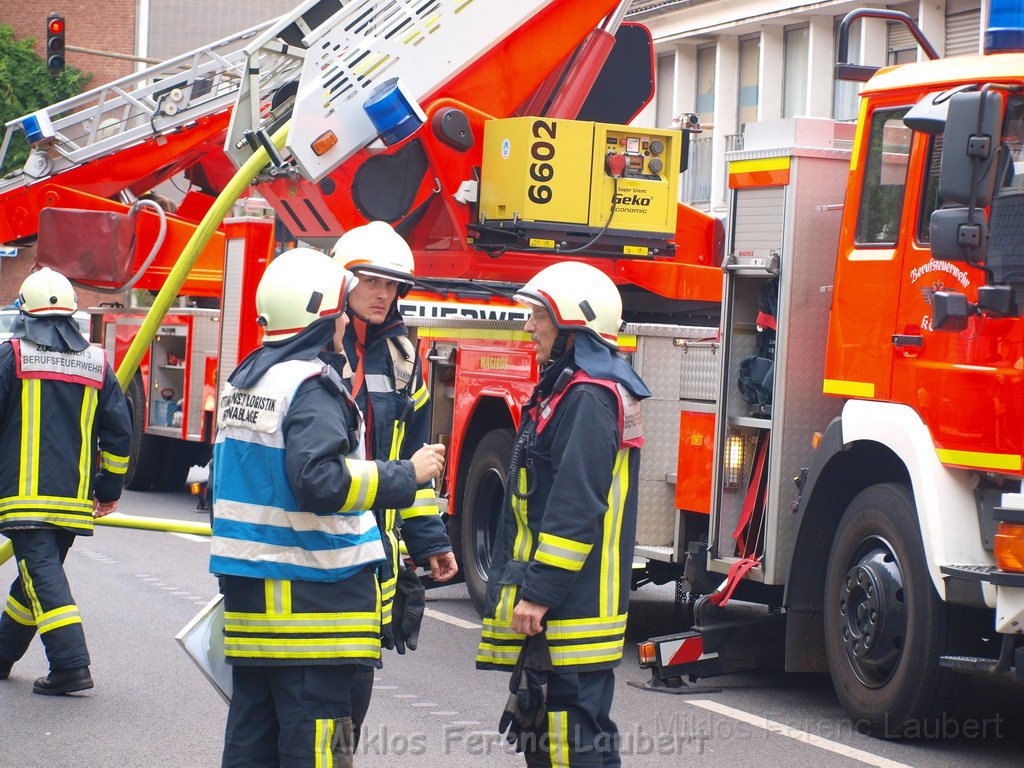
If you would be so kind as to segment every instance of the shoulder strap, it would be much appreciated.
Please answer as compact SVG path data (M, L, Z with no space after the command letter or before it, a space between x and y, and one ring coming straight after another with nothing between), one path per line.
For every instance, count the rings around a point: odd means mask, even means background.
M412 385L412 381L415 370L416 348L407 336L403 335L387 338L387 347L391 358L395 381L394 386L396 391L409 390Z
M578 368L565 386L536 407L536 434L541 434L549 422L560 401L573 385L584 383L592 383L603 387L614 393L617 404L620 447L642 447L644 441L642 429L642 416L640 402L620 383L609 380L592 378Z

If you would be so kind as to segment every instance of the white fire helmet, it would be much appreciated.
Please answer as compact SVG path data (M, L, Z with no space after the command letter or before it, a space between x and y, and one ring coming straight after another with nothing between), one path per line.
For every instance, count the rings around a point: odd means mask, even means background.
M55 316L71 316L78 308L77 297L71 282L63 275L49 268L45 267L25 277L20 289L20 311L34 317Z
M556 327L570 331L586 332L612 349L618 349L618 332L621 325L622 302L619 292L613 281L605 273L593 266L579 262L561 262L544 268L515 294L515 300L526 305L545 309L551 316Z
M256 290L256 305L259 323L264 329L264 343L274 343L284 341L297 335L318 320L338 317L345 309L347 295L359 280L327 255L310 248L297 247L284 252L270 262Z
M414 282L414 259L412 251L402 236L398 234L390 224L382 221L372 221L367 224L350 229L340 237L331 252L331 256L353 273L363 276L373 276L395 281L400 284L400 295L404 295Z

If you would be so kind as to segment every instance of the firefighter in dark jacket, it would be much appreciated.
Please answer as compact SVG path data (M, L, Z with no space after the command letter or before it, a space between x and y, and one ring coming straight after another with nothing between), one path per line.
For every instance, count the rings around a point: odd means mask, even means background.
M232 688L222 765L250 768L261 766L352 766L354 744L349 690L356 667L380 664L380 593L375 570L385 554L371 508L376 505L403 506L413 502L417 485L438 475L443 464L443 446L425 446L407 461L374 461L365 459L362 418L340 375L345 359L336 352L348 320L343 307L354 278L326 255L304 247L284 253L269 265L257 288L256 305L264 332L263 345L244 360L231 375L220 397L214 466L211 571L221 577L225 615L225 654L232 667Z
M90 346L72 319L78 303L72 284L61 274L46 268L29 275L20 287L20 311L10 340L0 344L0 531L11 540L18 571L0 620L0 679L6 679L38 630L49 662L49 674L34 681L33 692L52 696L93 688L81 616L62 565L75 537L93 535L93 519L115 511L128 463L131 427L126 401L102 349Z
M490 568L482 637L477 656L477 668L514 670L509 703L500 726L525 754L527 765L619 766L617 726L609 717L614 686L613 669L622 658L635 534L639 459L642 436L639 400L651 394L635 372L616 352L622 302L614 283L601 271L584 263L564 262L543 269L515 297L533 310L525 328L535 343L541 378L524 410L515 445Z
M348 230L335 245L331 255L360 279L349 297L348 312L351 321L344 337L344 351L351 368L351 389L367 420L369 455L377 459L404 459L430 440L431 414L428 390L420 369L416 348L398 310L398 297L406 295L414 280L414 255L405 241L388 223L376 221ZM414 503L397 508L375 507L387 558L381 568L382 612L382 642L401 653L416 647L423 608L423 590L413 573L404 568L399 551L399 538L405 541L411 560L429 565L431 578L438 583L450 580L458 570L432 482L419 486ZM357 732L370 702L374 670L367 666L359 671L353 692L354 722Z

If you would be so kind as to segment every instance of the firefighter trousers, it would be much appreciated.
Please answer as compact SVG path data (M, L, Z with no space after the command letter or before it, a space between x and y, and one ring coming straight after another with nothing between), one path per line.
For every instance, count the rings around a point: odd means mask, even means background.
M63 671L88 666L90 661L79 611L75 603L63 565L68 551L77 537L73 534L58 528L9 530L4 533L11 540L19 577L13 583L0 620L0 657L13 663L23 657L38 629L51 671Z
M222 768L310 768L350 766L354 749L351 716L350 692L356 664L340 665L252 666L235 665L232 669L233 687L226 728Z
M375 674L375 668L367 665L359 665L354 672L351 692L352 718L356 746L358 744L363 724L369 708Z
M570 673L552 672L548 677L546 731L539 733L523 734L524 754L528 768L618 768L621 764L618 750L619 738L617 725L609 718L614 690L614 673L612 669L588 672Z

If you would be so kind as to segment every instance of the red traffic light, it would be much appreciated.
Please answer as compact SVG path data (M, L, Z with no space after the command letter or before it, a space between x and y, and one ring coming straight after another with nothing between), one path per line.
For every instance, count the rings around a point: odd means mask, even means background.
M54 18L49 20L48 26L48 30L51 35L58 35L64 32L65 26L64 20L60 18Z

